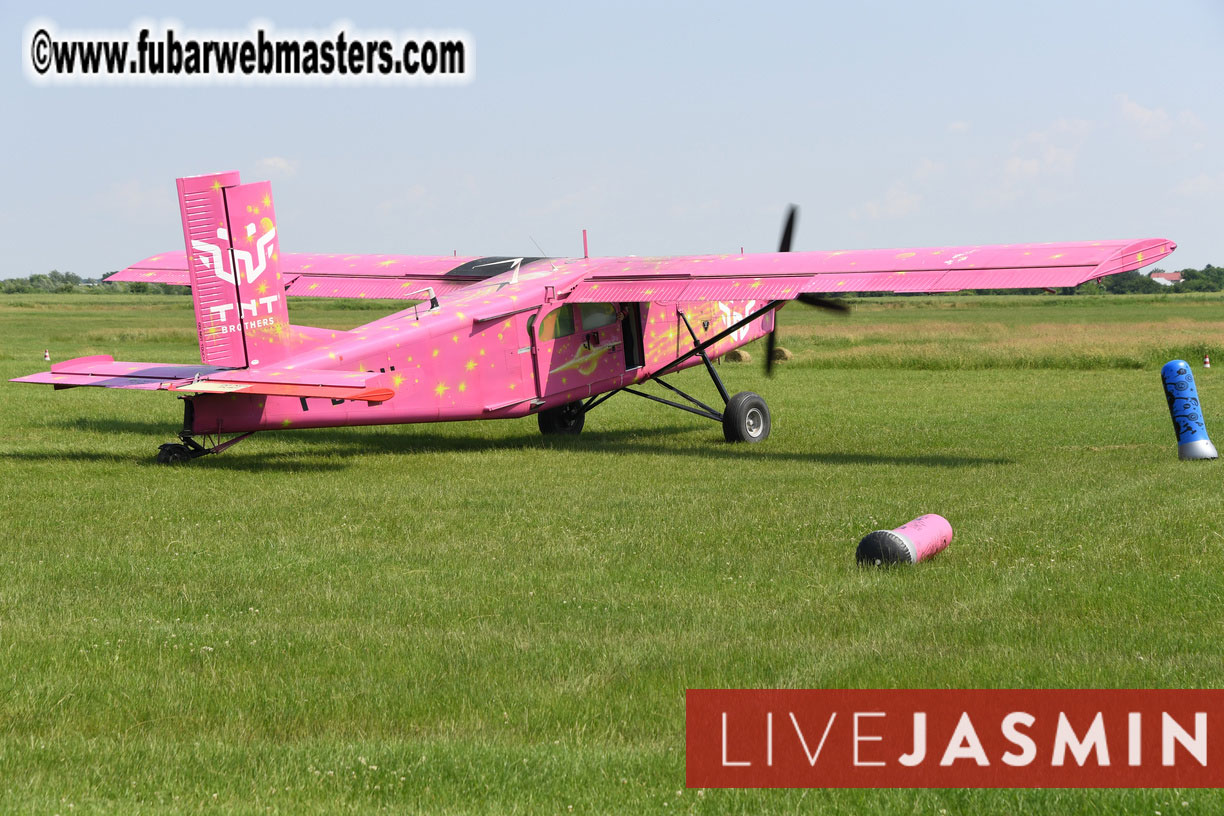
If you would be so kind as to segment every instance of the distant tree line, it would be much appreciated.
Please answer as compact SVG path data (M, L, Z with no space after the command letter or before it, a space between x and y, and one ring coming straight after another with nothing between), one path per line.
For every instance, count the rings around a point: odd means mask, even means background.
M1208 264L1204 269L1179 269L1183 281L1170 285L1165 285L1136 270L1104 277L1095 281L1090 281L1073 288L1067 287L1056 290L1059 294L1173 294L1193 292L1215 292L1224 291L1224 268ZM1023 290L982 290L981 294L1050 294L1046 289L1027 289ZM1151 273L1164 273L1162 268L1154 268Z
M1118 294L1171 292L1175 293L1192 292L1215 292L1224 291L1224 268L1209 264L1202 269L1188 269L1178 270L1183 280L1171 286L1162 285L1149 277L1134 271L1108 276L1100 281L1105 292ZM1157 273L1166 271L1156 267L1152 272Z
M24 278L13 278L0 281L0 291L6 294L49 293L88 293L111 294L131 293L138 294L167 294L190 295L190 287L146 282L106 282L105 277L98 279L83 278L73 273L53 270L48 273L36 273Z

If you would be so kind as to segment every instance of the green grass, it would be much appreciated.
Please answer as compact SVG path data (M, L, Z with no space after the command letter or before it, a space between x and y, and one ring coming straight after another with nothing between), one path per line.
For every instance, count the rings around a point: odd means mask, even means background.
M704 791L684 790L684 689L694 687L1216 687L1224 675L1220 463L1179 463L1156 368L1173 355L1194 361L1210 430L1219 430L1224 385L1193 358L1223 341L1220 297L966 298L864 300L846 321L795 308L784 311L783 342L798 356L767 381L756 365L721 366L731 390L759 390L773 407L774 435L761 446L726 446L715 424L623 395L593 413L579 439L542 440L532 420L270 433L181 468L155 466L151 457L182 421L179 403L163 394L0 384L0 810L11 812L486 813L950 813L1211 813L1224 806L1218 791ZM190 361L196 356L190 303L184 297L0 297L0 376L41 371L43 347L58 358L101 352L136 360ZM860 571L852 556L860 536L928 512L946 515L957 534L948 552L911 570ZM348 328L382 313L299 299L290 308L298 323ZM701 395L713 393L697 371L676 378Z

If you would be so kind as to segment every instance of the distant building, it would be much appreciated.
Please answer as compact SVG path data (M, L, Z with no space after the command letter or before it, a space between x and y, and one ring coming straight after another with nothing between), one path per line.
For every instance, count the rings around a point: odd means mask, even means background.
M1154 281L1165 286L1170 286L1182 282L1183 279L1181 274L1177 272L1170 272L1156 271L1151 273L1149 277Z

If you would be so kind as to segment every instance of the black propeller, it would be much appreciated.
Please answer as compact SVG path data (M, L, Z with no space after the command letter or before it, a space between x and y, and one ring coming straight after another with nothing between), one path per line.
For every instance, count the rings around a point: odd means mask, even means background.
M849 312L849 306L837 299L823 297L808 293L801 293L794 299L805 305L841 313ZM798 208L792 204L788 210L780 241L779 252L790 252ZM767 335L765 358L765 369L767 376L772 376L777 330L777 310L774 311L775 328Z

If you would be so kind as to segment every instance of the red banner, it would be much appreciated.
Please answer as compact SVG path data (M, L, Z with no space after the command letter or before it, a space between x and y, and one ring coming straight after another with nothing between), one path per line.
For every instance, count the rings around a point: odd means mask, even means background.
M688 690L686 698L686 775L688 787L1087 788L1224 787L1224 690L975 690Z

